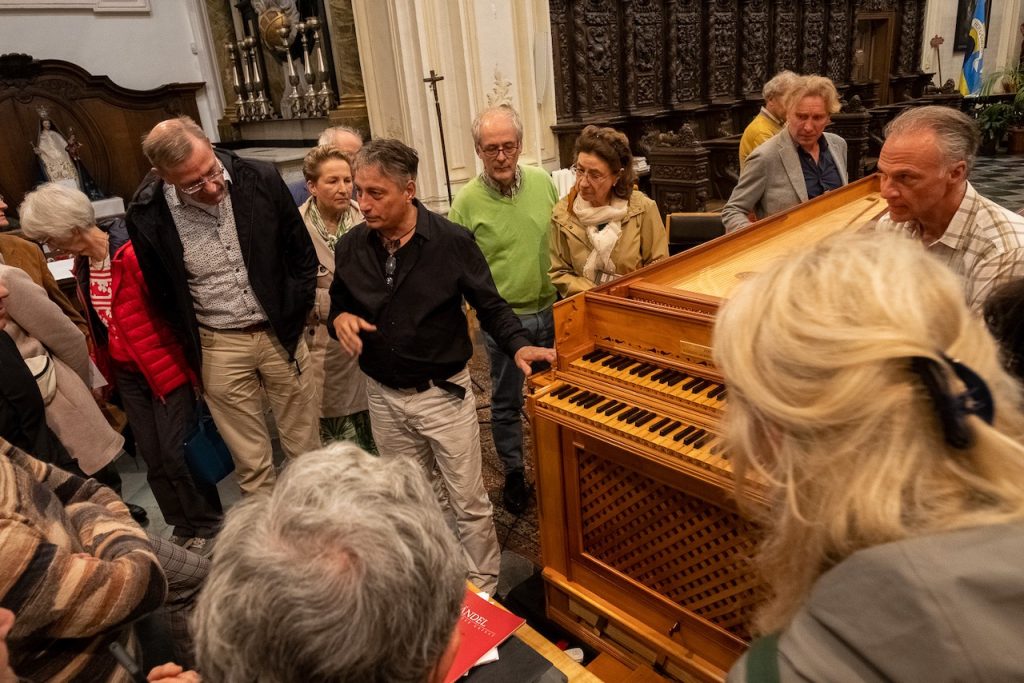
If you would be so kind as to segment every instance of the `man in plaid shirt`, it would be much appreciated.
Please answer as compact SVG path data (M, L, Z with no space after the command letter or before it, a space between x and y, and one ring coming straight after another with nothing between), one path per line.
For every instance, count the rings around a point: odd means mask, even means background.
M1024 276L1024 218L979 195L968 180L981 141L976 122L960 111L939 105L908 109L887 125L886 138L878 162L882 196L888 201L888 212L879 219L876 229L906 232L920 239L929 251L941 259L963 279L967 300L972 309L980 310L989 294L1003 284Z

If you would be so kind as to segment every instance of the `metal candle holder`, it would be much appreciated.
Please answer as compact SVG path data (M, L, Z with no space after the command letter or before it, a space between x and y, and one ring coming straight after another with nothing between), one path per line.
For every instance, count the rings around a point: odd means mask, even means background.
M240 65L238 59L237 49L235 45L230 43L225 43L224 47L228 54L231 65L232 81L232 86L236 95L235 106L238 118L243 121L247 119L248 114L247 105L244 98L245 93L242 79L239 74Z
M318 116L327 116L334 102L333 93L328 84L328 78L329 74L326 67L323 54L323 26L316 17L311 17L306 22L307 27L313 32L313 50L316 61L316 77L322 84L316 96L315 108Z

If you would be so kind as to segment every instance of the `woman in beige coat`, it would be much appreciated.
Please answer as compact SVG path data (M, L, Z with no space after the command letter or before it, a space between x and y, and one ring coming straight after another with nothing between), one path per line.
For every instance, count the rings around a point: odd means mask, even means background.
M585 128L576 142L575 157L576 186L553 209L550 242L551 267L548 275L563 298L608 282L668 255L668 235L655 202L634 187L633 159L626 136L617 130L590 125Z
M24 270L0 264L0 279L10 291L5 303L9 318L5 330L14 341L25 361L48 355L53 365L57 389L45 407L46 423L86 475L94 475L119 455L124 444L124 438L109 426L91 393L92 380L90 359L84 335L47 295L44 289L35 284Z
M329 289L334 276L335 264L334 248L341 235L364 220L358 204L352 200L353 179L351 158L336 147L322 146L313 149L305 157L303 170L310 196L299 208L319 259L315 304L306 329L306 340L310 350L316 401L320 407L321 435L324 442L344 439L353 441L370 452L376 452L371 432L365 386L365 377L358 366L358 357L345 354L338 343L329 337L327 326L330 307Z

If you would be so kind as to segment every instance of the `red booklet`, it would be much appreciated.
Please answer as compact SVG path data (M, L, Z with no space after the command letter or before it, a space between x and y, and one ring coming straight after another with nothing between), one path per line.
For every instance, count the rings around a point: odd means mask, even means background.
M445 683L452 683L472 668L483 655L506 640L525 620L485 600L467 589L457 626L461 637L461 642L452 666L445 679Z

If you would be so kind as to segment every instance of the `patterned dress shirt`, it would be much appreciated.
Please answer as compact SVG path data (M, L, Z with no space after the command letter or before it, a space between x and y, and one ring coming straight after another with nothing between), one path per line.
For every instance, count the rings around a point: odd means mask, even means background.
M247 269L241 252L230 194L226 193L218 206L207 206L186 198L182 200L172 185L165 184L164 195L182 243L189 288L193 299L197 321L201 326L221 330L238 329L267 321L267 316L252 290ZM225 182L231 181L225 171Z
M928 251L937 256L963 279L968 305L980 312L987 297L1000 286L1024 276L1024 218L983 197L968 183L964 198L942 236L927 246ZM887 213L879 219L876 229L903 232L919 238L921 230L917 221L894 222Z

